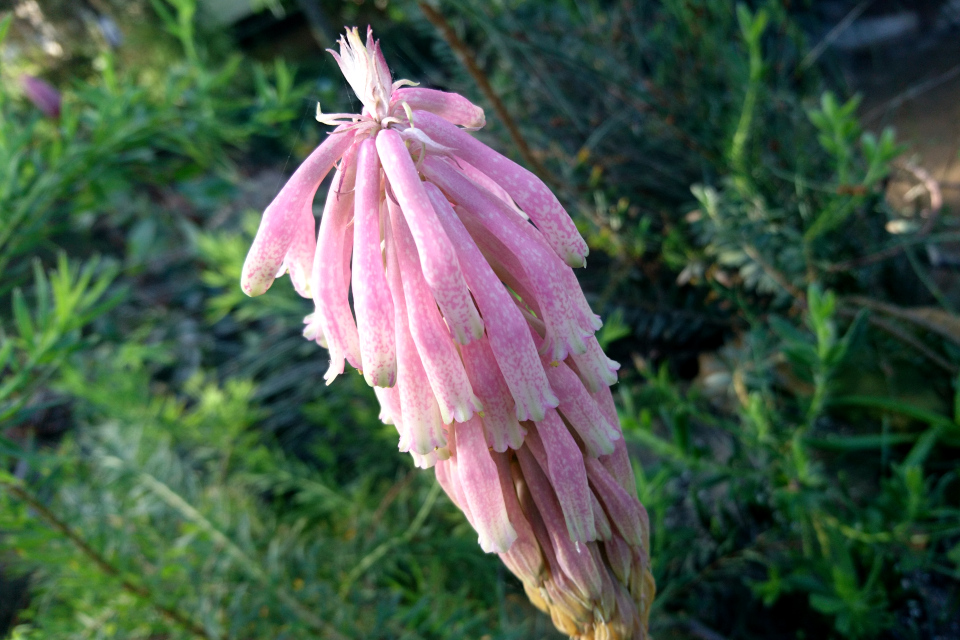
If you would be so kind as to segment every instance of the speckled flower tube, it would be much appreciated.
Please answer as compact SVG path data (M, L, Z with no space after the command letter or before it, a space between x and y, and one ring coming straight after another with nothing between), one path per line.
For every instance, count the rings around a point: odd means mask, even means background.
M375 390L383 421L397 427L400 451L409 453L418 467L434 469L439 483L477 531L482 550L498 555L523 584L532 603L550 615L557 628L574 638L646 639L648 616L655 589L649 566L648 516L637 498L635 481L609 386L616 382L619 365L607 358L594 336L602 321L591 310L570 267L584 267L588 248L557 198L537 177L474 138L469 132L484 126L484 112L462 96L393 82L377 41L350 28L333 55L364 107L361 114L323 114L318 105L317 120L336 129L301 165L266 210L242 271L241 288L249 295L263 294L280 274L289 273L295 290L315 303L303 335L328 349L331 361L325 379L329 385L350 363ZM312 205L322 180L336 168L317 232Z

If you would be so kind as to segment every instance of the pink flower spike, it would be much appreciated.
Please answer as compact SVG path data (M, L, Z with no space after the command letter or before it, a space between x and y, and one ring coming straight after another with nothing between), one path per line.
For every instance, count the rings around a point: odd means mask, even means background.
M320 184L336 161L345 153L352 143L354 133L335 131L304 161L264 212L258 231L244 263L242 271L241 288L247 295L254 296L264 293L271 285L289 249L294 242L297 231L303 229L297 225L298 217L303 213L304 207L310 205Z
M468 421L452 426L456 432L456 448L457 470L461 488L472 515L472 523L479 535L480 546L487 553L502 553L508 551L517 537L517 533L511 525L503 497L502 492L494 489L499 488L499 478L497 468L488 450L479 417L475 417Z
M510 294L498 279L449 203L436 186L426 182L425 188L441 223L459 256L465 279L471 289L484 318L489 346L516 405L516 419L521 420L541 420L547 409L558 406L558 401L545 376L534 345L525 327L526 323Z
M376 142L387 178L403 214L419 253L420 266L424 278L458 342L464 344L483 335L483 323L469 293L452 245L437 217L402 138L396 131L387 129L378 134Z
M509 448L516 449L521 446L526 433L517 419L513 401L490 347L488 340L484 337L460 348L464 366L473 389L483 405L482 420L488 443L497 452L504 452Z
M457 154L502 186L529 216L541 231L558 256L571 267L583 267L589 250L572 220L549 188L532 173L498 153L442 118L426 111L414 111L414 117L418 128L422 129L437 143L457 150Z
M545 370L552 387L561 399L558 410L580 436L584 443L588 455L592 457L613 453L615 447L614 442L621 437L619 432L610 424L578 377L563 361L554 366L549 362L544 362Z
M52 85L44 80L28 74L24 74L20 76L20 84L27 98L49 118L59 118L61 111L62 97L60 92Z
M353 292L364 377L369 386L388 387L396 382L396 358L395 335L393 323L394 308L384 271L380 229L381 187L380 165L374 140L369 138L360 143L355 194L354 221Z
M536 423L536 429L529 429L525 442L541 467L547 475L560 503L570 539L575 542L586 542L596 540L597 536L587 476L584 466L584 459L575 441L555 410L549 410L544 420Z
M311 274L311 291L314 297L317 318L330 353L330 365L324 377L328 386L344 369L344 357L353 366L360 369L361 363L358 332L349 303L350 261L352 246L356 146L348 150L328 192L320 225L316 252Z
M398 105L404 101L413 110L420 110L432 113L455 125L478 129L485 125L484 110L461 95L427 88L408 87L395 90L391 98L391 106Z
M443 421L446 425L453 421L464 422L472 417L475 411L482 411L482 404L474 394L459 355L421 273L416 246L404 217L393 202L388 200L392 233L392 240L388 242L388 247L395 246L406 310L406 323L409 327L418 356L437 401ZM391 280L391 289L396 291L396 284Z
M570 353L582 353L586 351L585 337L593 334L593 328L583 323L577 312L572 306L571 293L555 267L559 260L536 242L531 242L529 237L537 231L513 214L505 204L475 185L446 162L429 156L423 165L424 174L446 194L447 198L457 203L468 213L462 219L473 237L479 240L485 235L492 236L520 261L532 286L546 323L553 359L561 361Z
M447 445L439 406L430 384L408 324L408 313L401 276L393 226L385 227L387 242L387 275L390 291L393 298L397 361L397 386L405 436L401 438L401 450L407 450L420 456L428 456L438 449ZM436 459L421 460L414 456L418 464L432 464Z

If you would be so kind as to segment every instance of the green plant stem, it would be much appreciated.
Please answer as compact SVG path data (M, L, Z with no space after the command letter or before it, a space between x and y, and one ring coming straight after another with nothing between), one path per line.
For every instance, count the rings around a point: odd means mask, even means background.
M147 473L138 473L138 480L158 496L162 500L200 528L218 544L252 577L263 586L272 590L279 600L295 612L299 618L326 637L338 640L346 640L346 636L342 635L331 625L317 616L285 589L274 584L265 570L225 534L221 531L201 513L167 485Z
M125 577L122 572L97 551L66 523L59 518L40 501L36 496L19 486L0 478L0 486L4 487L11 495L29 505L44 520L74 545L79 551L93 562L102 573L118 579L123 589L145 601L165 618L199 638L219 638L208 632L184 613L173 607L161 604L147 587L135 584Z
M409 542L419 531L440 494L441 487L438 481L432 487L420 509L405 532L378 545L373 551L368 554L353 568L344 581L340 590L340 597L344 599L352 586L367 570L393 548L401 544Z

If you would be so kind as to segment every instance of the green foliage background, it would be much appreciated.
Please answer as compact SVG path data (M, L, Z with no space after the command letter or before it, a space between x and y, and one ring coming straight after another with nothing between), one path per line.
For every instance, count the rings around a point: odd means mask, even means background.
M893 132L863 132L852 100L838 97L803 59L810 47L784 4L773 0L738 5L712 0L513 2L460 1L435 5L472 53L594 249L583 282L606 322L601 339L625 367L616 393L643 500L651 515L654 568L660 591L652 617L653 634L662 638L927 638L960 635L960 484L957 449L960 444L960 336L954 298L938 284L920 249L959 239L956 220L944 211L910 234L890 235L884 225L902 216L883 197L888 178L904 171ZM299 336L305 305L282 280L260 299L247 299L238 289L239 270L262 209L291 168L324 134L309 118L316 100L328 111L346 110L348 97L331 64L309 60L300 72L281 60L258 63L222 36L199 33L191 0L156 1L134 47L96 49L82 74L65 83L62 118L47 120L12 89L0 91L0 618L12 638L556 638L495 557L482 555L471 529L433 481L397 452L394 429L378 423L375 397L356 375L324 387L325 354ZM488 109L486 141L513 156L517 143L414 2L392 2L383 11L344 4L343 21L373 21L398 75L461 91ZM692 381L677 362L709 350ZM3 69L4 87L14 87L16 69Z

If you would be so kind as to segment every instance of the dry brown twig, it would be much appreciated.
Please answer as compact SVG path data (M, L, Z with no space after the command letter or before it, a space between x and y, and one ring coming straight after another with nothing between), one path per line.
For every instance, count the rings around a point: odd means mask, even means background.
M448 44L473 79L484 96L493 107L498 117L505 126L513 142L524 161L542 178L554 184L556 181L539 159L535 156L503 102L478 64L476 57L467 44L463 41L441 13L425 1L419 1L418 6L428 21L436 27L444 41Z

